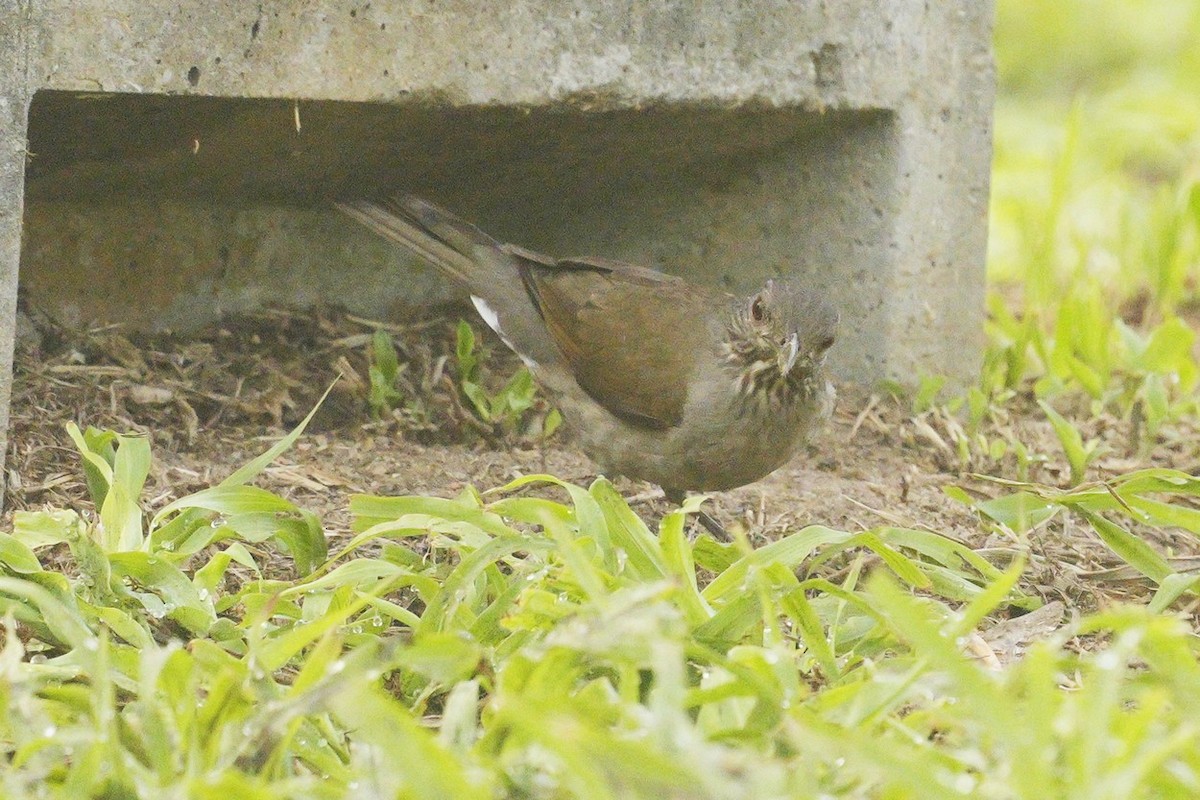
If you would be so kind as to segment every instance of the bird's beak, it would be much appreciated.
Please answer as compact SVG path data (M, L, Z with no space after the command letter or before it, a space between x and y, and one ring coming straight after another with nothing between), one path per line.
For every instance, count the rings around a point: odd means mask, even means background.
M798 333L793 332L784 344L784 346L779 353L779 364L780 370L783 375L789 374L797 359L799 351Z

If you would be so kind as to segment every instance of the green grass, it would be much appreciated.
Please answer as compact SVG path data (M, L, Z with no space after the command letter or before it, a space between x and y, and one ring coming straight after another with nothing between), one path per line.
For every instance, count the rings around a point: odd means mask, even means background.
M966 658L963 641L996 607L1037 605L1017 589L1021 561L1002 572L959 543L927 531L887 527L854 533L810 525L762 548L686 538L684 510L667 515L656 536L603 479L585 489L535 475L485 498L352 497L354 538L328 556L319 523L289 502L247 484L280 446L218 486L175 501L148 519L133 505L150 455L143 440L91 431L77 436L100 517L90 521L72 512L19 512L13 535L0 534L0 604L8 634L0 660L0 733L9 767L0 774L5 797L348 797L641 797L1185 797L1200 789L1196 742L1200 679L1191 632L1170 617L1134 607L1083 619L1002 673ZM1024 486L1034 519L1058 507L1111 509L1112 498L1095 490L1044 496ZM1147 491L1193 492L1195 480L1159 473L1137 476L1122 498L1133 507ZM1105 649L1081 655L1064 646L1069 636L1099 632L1112 640ZM565 503L512 492L533 482L559 486ZM837 584L811 573L834 557L849 564ZM1011 506L997 501L980 511L1019 531ZM263 562L282 549L288 568L267 570ZM1164 502L1146 513L1187 513ZM50 570L42 557L67 547ZM882 565L865 577L867 555Z
M1200 59L1195 43L1200 37L1200 4L1186 0L1127 3L1074 0L1046 5L1008 0L998 6L997 42L1000 88L997 105L988 269L993 288L989 354L982 385L992 395L1032 382L1040 397L1081 390L1102 407L1126 413L1136 405L1155 428L1169 418L1194 414L1197 374L1193 348L1200 235Z
M936 439L929 414L944 414L946 446L965 467L1016 458L1018 481L995 478L988 498L949 488L1008 547L1009 561L995 563L936 532L890 526L854 532L809 525L760 548L685 537L686 507L650 530L603 479L583 488L540 475L482 497L351 497L352 536L330 552L322 519L252 482L304 426L220 483L147 515L142 490L153 457L146 439L71 427L95 510L21 512L0 540L0 796L15 798L793 798L1152 798L1200 796L1200 677L1196 633L1175 610L1197 580L1141 536L1154 528L1200 537L1199 481L1183 472L1155 467L1095 481L1102 443L1083 431L1090 415L1139 421L1151 454L1172 426L1195 419L1198 376L1195 354L1200 221L1200 4L1178 0L1034 3L1000 0L997 29L1000 75L991 225L989 350L979 383L954 399L931 377L911 397L913 413ZM969 657L973 633L990 613L1038 607L1020 581L1033 537L1070 514L1156 588L1150 600L1080 616L1001 670ZM460 388L481 424L511 430L533 400L523 377L489 395L468 330L459 334ZM988 425L1021 400L1046 419L1070 469L1062 487L1027 480L1040 456L1017 437ZM407 401L396 389L400 365L390 339L373 340L368 403L378 416ZM518 492L533 482L553 491Z

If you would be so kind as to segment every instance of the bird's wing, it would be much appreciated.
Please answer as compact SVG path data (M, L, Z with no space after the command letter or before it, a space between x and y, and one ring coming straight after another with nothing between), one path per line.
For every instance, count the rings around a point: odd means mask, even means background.
M665 429L681 423L692 368L706 341L702 293L677 278L629 264L595 259L567 259L553 262L525 260L521 275L554 341L563 354L581 388L607 410L630 423L652 429Z

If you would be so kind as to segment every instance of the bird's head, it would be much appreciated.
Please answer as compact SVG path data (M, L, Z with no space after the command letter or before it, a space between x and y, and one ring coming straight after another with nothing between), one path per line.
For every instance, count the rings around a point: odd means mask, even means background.
M817 376L829 349L835 341L838 313L820 295L783 280L769 280L763 288L752 296L735 301L727 325L726 349L728 362L733 367L740 392L778 402L787 402L812 393L818 385Z

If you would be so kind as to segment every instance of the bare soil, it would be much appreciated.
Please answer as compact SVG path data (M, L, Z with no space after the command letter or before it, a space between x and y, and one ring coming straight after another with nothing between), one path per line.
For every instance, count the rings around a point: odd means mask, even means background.
M331 538L348 533L347 500L352 493L454 495L469 485L485 491L525 474L544 472L584 485L594 477L593 468L561 431L548 440L480 422L458 389L453 333L459 318L474 319L466 309L451 308L402 326L359 319L332 308L300 312L276 309L238 317L192 334L134 334L111 328L69 333L34 315L25 316L17 355L8 450L3 527L10 529L13 510L51 507L91 509L78 458L64 427L67 422L149 435L155 458L145 497L149 509L213 484L260 452L303 418L330 384L340 377L305 436L257 481L321 516ZM949 433L959 417L941 408L914 415L907 401L844 385L833 420L792 463L756 484L712 497L710 510L726 527L741 523L755 542L767 541L811 523L853 531L891 525L932 530L966 543L1001 567L1021 551L1029 558L1025 590L1085 611L1122 599L1145 599L1151 588L1114 556L1087 527L1059 517L1021 542L996 531L942 491L953 483L981 496L1003 494L1004 488L972 476L973 471L1015 479L1016 458L960 460ZM1107 453L1093 467L1096 479L1152 464L1194 471L1199 461L1194 427L1169 428L1157 442L1144 442L1134 421L1095 415L1083 404L1074 410L1086 435L1103 441ZM983 434L991 439L1008 434L1037 454L1029 479L1065 486L1068 473L1052 430L1030 399L1016 397L996 411ZM391 332L400 358L401 408L372 419L366 399L371 335L377 328ZM476 324L489 381L498 387L520 365L497 340ZM643 483L619 480L618 487L652 527L667 507L660 492ZM1176 531L1142 531L1153 544L1174 557L1200 555L1191 537ZM548 407L543 400L527 417L528 427L536 430Z

